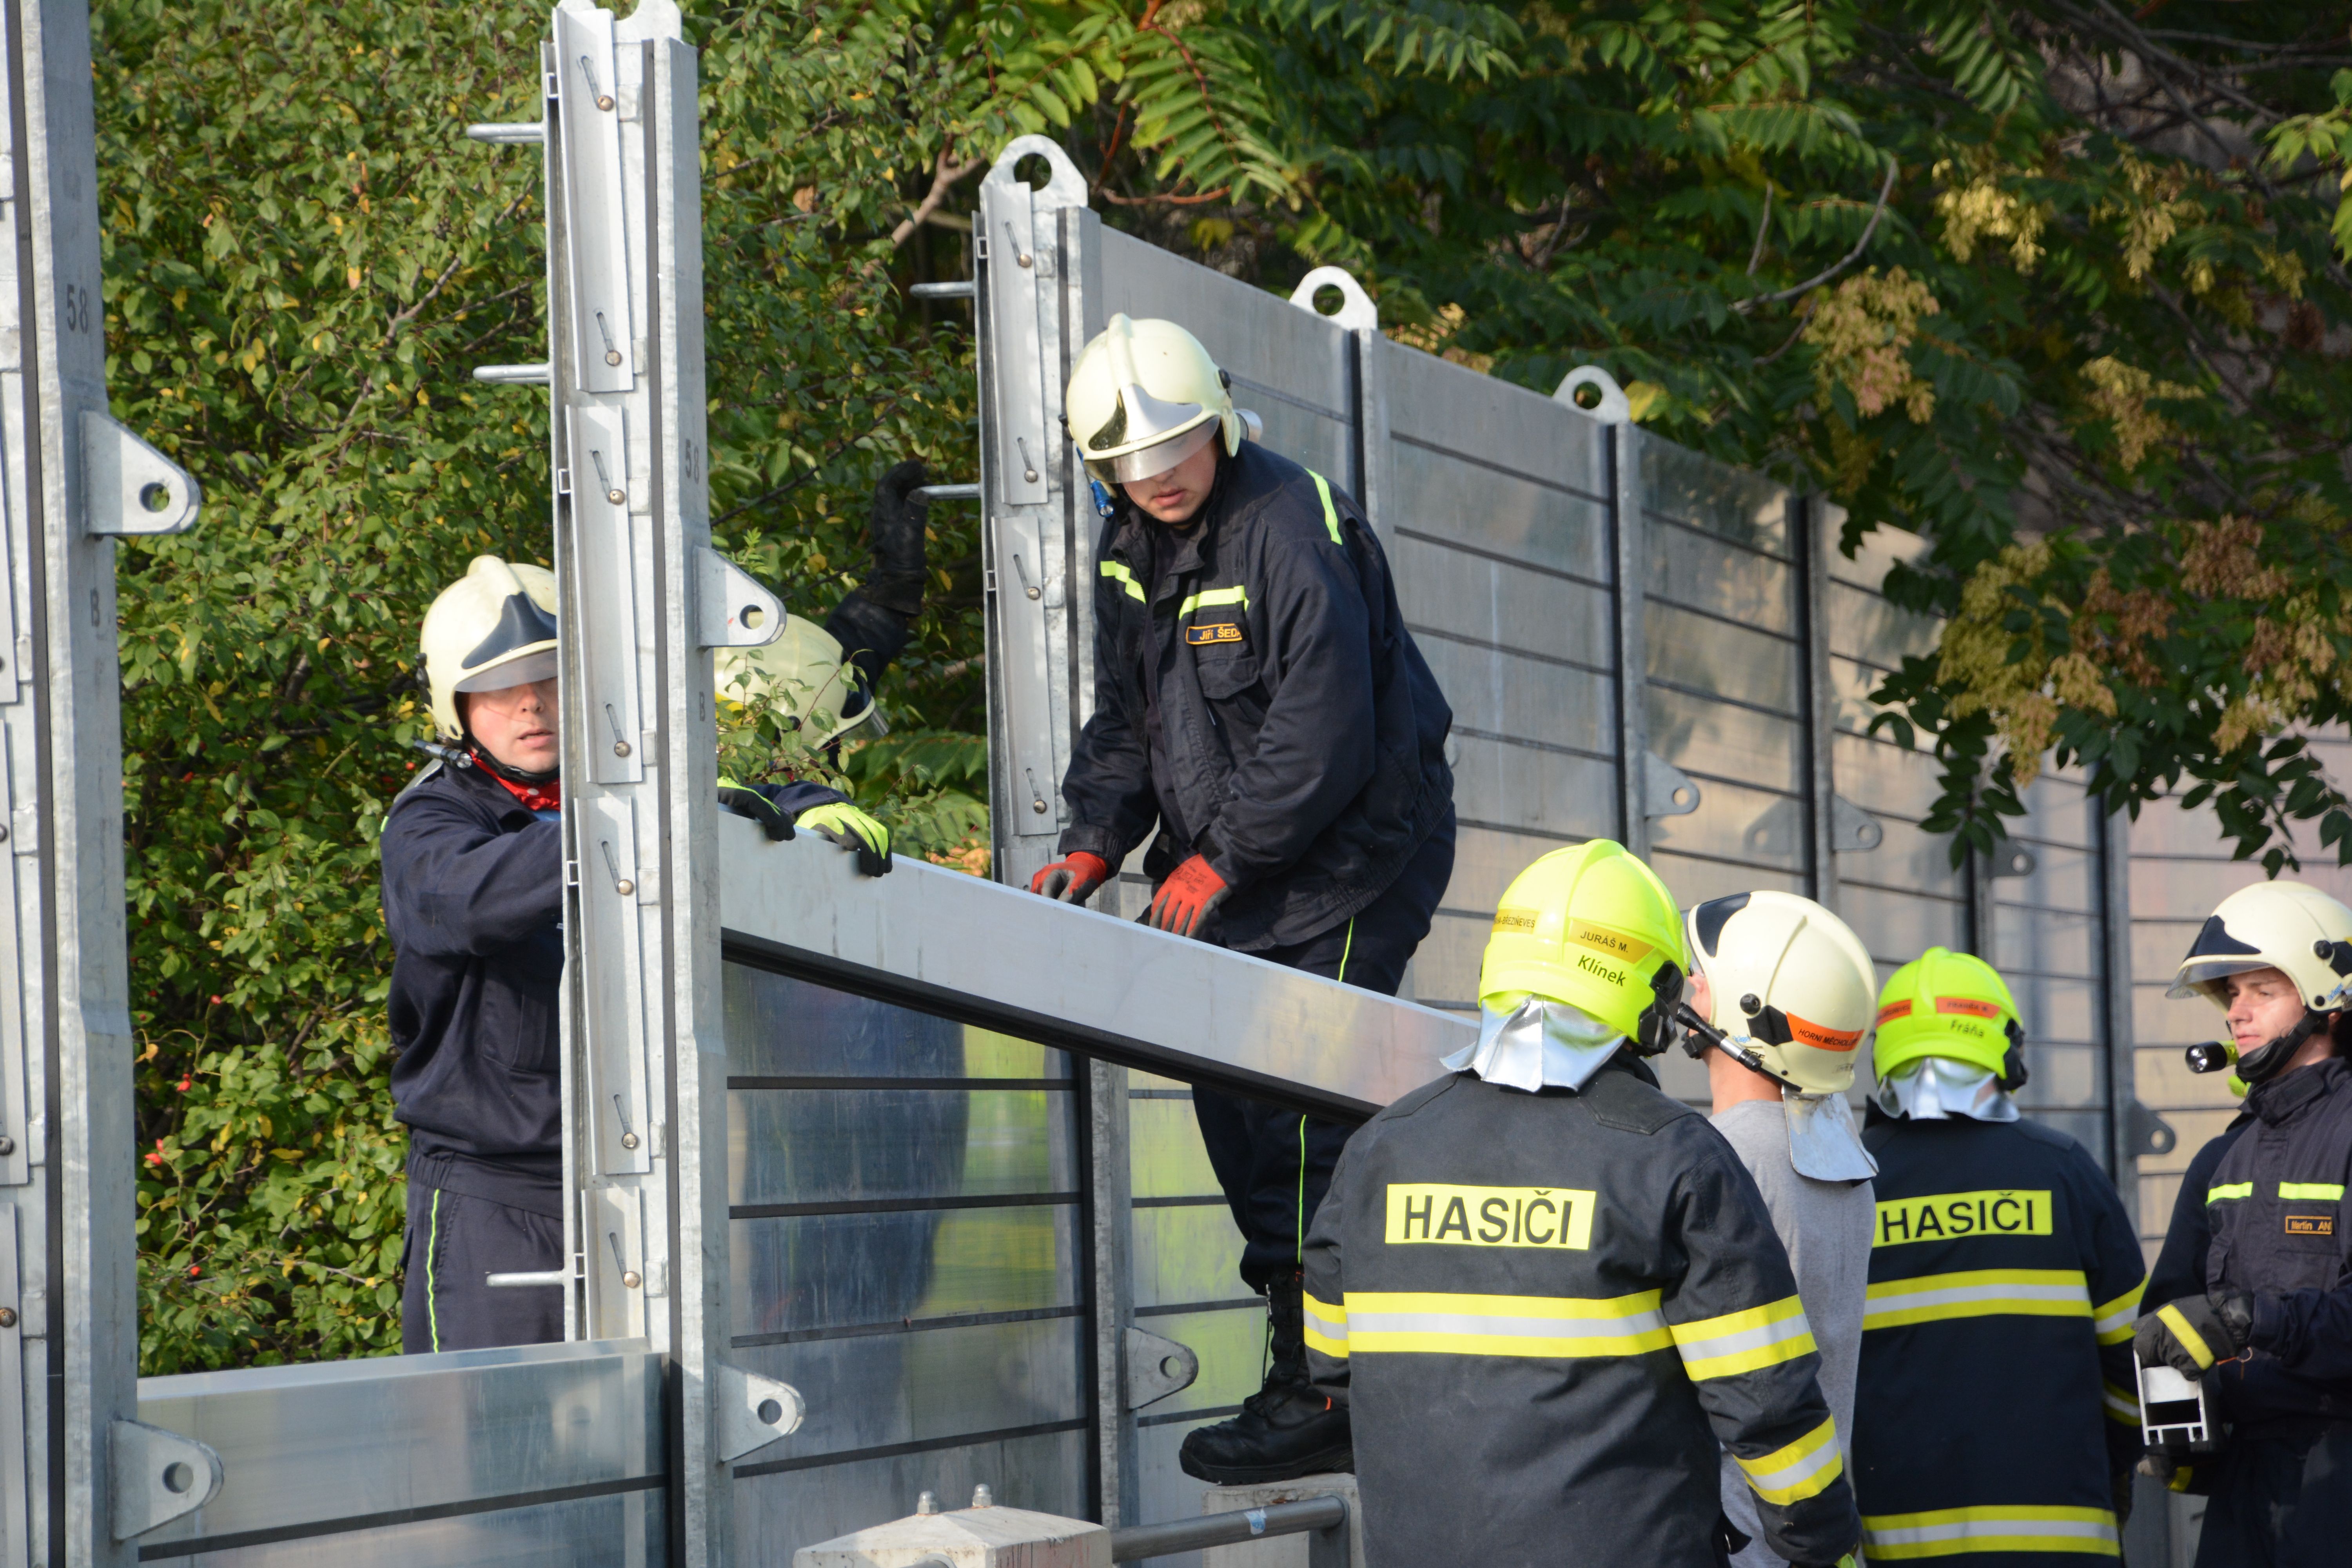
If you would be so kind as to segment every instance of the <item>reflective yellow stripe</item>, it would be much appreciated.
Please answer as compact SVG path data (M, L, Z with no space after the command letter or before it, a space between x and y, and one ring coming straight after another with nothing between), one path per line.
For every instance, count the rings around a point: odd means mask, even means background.
M1349 1354L1349 1314L1345 1305L1334 1306L1322 1302L1309 1292L1303 1295L1305 1313L1304 1338L1307 1347L1337 1359L1346 1359Z
M2084 1274L2074 1270L1989 1269L1953 1272L1872 1284L1867 1288L1864 1326L1865 1331L1947 1320L1999 1315L2092 1317Z
M1654 1290L1622 1298L1596 1300L1443 1293L1348 1292L1345 1300L1349 1351L1356 1355L1381 1352L1567 1358L1636 1355L1668 1348L1675 1342L1660 1310L1661 1292Z
M1751 1488L1761 1500L1784 1507L1818 1494L1843 1473L1843 1459L1832 1420L1826 1420L1800 1439L1756 1460L1732 1455Z
M2137 1428L2140 1423L2140 1406L2136 1394L2128 1392L2111 1382L2103 1382L2103 1407L2109 1417L2126 1426Z
M1687 1375L1695 1381L1738 1374L1790 1360L1817 1349L1799 1298L1792 1296L1766 1306L1670 1327Z
M1874 1562L1999 1552L2067 1552L2120 1557L2119 1537L2114 1516L2108 1510L2064 1506L2019 1505L1965 1508L1864 1518L1865 1555Z
M2167 1303L2158 1309L2157 1315L2197 1363L2200 1370L2210 1369L2214 1364L2216 1358L2208 1343L2180 1311L2176 1303Z
M2095 1330L2099 1342L2104 1345L2119 1344L2132 1340L2145 1283L2144 1279L2123 1295L2094 1309Z
M2248 1198L2252 1193L2252 1184L2250 1181L2214 1186L2209 1189L2206 1201L2209 1205L2217 1202Z
M1217 606L1226 605L1238 605L1246 611L1249 602L1245 586L1237 585L1228 588L1206 591L1190 595L1181 601L1178 614L1180 618L1192 613L1198 608Z
M2345 1196L2346 1187L2342 1184L2280 1182L2278 1191L2281 1199L2339 1201Z
M1099 573L1101 576L1118 581L1123 584L1126 594L1139 602L1148 602L1146 594L1127 567L1118 562L1104 561L1099 563Z
M1321 503L1328 531L1332 543L1339 544L1343 543L1340 525L1328 481L1319 474L1308 469L1309 476L1315 483Z

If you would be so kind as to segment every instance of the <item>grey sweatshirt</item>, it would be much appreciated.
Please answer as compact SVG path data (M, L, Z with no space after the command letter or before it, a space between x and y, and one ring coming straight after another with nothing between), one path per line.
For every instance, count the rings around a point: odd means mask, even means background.
M1801 1175L1790 1162L1785 1111L1778 1101L1754 1100L1736 1104L1711 1119L1755 1179L1790 1259L1801 1300L1822 1359L1819 1382L1835 1419L1851 1473L1850 1436L1875 1210L1872 1183L1825 1182ZM1760 1540L1754 1497L1742 1475L1727 1456L1722 1462L1721 1490L1725 1513L1751 1543L1731 1559L1735 1568L1780 1568L1780 1561Z

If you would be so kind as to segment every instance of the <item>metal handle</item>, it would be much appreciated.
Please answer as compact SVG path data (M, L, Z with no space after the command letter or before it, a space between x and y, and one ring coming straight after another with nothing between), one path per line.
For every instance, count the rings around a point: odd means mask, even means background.
M495 1272L486 1274L485 1282L488 1288L536 1288L567 1285L573 1277L568 1268L541 1271Z

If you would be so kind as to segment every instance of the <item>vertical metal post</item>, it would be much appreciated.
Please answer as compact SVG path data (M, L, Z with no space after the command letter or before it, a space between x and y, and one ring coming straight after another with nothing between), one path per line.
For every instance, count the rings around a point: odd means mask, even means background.
M1649 851L1646 697L1646 557L1640 479L1638 428L1628 420L1611 426L1615 597L1621 840L1631 853L1644 858Z
M2130 819L2118 810L2102 817L2097 845L2101 870L2102 1009L2105 1018L2106 1140L2110 1168L2127 1211L2138 1225L2138 1185L2137 1170L2139 1144L2135 1110L2137 1106L2130 882Z
M1085 489L1060 424L1066 356L1064 294L1070 268L1064 257L1062 212L1087 205L1086 180L1058 144L1043 136L1023 136L1008 144L982 182L975 250L975 307L981 329L982 480L991 707L992 862L998 880L1023 882L1051 858L1061 824L1059 786L1073 736L1069 600L1078 591L1068 576L1073 493ZM1031 157L1044 158L1052 172L1046 186L1034 191L1017 171Z
M625 19L581 0L561 0L546 57L551 395L555 558L562 602L566 898L565 1068L580 1334L595 1339L644 1339L668 1357L669 1559L679 1564L718 1563L733 1556L730 1476L713 1438L728 1336L727 1107L717 898L716 741L709 649L768 641L782 622L775 601L710 552L703 359L696 58L673 0L645 0Z
M1817 492L1790 497L1790 537L1797 550L1799 628L1802 666L1802 743L1807 751L1805 822L1811 897L1834 911L1838 905L1838 885L1833 831L1835 696L1828 634L1829 554L1836 546L1830 537L1827 499Z
M1134 1315L1129 1069L1091 1058L1087 1063L1090 1117L1090 1205L1092 1225L1094 1363L1101 1522L1110 1528L1139 1522L1139 1430L1127 1398L1126 1331Z
M106 393L90 37L85 0L5 0L0 3L8 180L0 200L14 244L0 247L0 545L7 579L0 599L0 1563L131 1564L138 1547L115 1532L162 1521L142 1491L140 1522L116 1508L117 1426L135 1421L138 1330L131 1026L128 1005L113 537L179 531L195 520L194 481L110 417Z

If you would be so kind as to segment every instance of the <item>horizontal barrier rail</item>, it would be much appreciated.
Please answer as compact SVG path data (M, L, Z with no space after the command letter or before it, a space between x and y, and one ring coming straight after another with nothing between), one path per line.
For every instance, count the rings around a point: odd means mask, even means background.
M1341 1568L1349 1563L1349 1508L1342 1497L1325 1497L1187 1520L1115 1530L1111 1532L1112 1562L1123 1563L1288 1534L1308 1534L1308 1568Z

